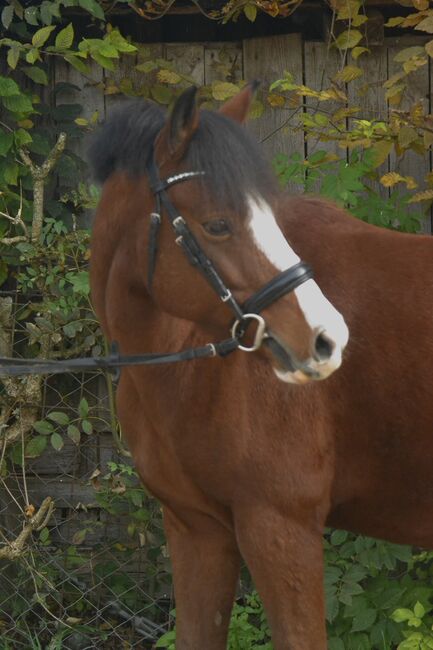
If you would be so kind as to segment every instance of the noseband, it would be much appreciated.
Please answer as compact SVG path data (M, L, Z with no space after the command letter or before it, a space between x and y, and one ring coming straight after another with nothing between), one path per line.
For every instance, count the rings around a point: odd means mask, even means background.
M204 175L203 171L184 172L161 180L153 154L147 169L151 189L155 197L156 209L151 215L148 255L148 265L147 284L150 292L156 263L158 234L161 223L162 208L164 208L175 234L175 241L181 247L192 266L198 269L212 287L222 301L228 305L234 313L235 321L231 329L232 340L237 340L237 346L232 345L227 352L237 348L246 351L256 351L266 336L266 324L260 312L284 295L294 290L313 276L312 267L301 261L277 275L240 305L222 279L212 262L203 250L184 219L179 213L169 198L167 190L174 185ZM242 346L240 341L251 321L256 321L257 325L253 346Z

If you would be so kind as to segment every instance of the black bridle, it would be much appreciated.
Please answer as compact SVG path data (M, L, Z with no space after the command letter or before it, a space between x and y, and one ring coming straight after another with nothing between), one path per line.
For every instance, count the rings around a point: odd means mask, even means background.
M150 216L150 230L149 237L147 283L150 293L157 259L158 235L164 209L174 231L176 243L181 247L190 263L201 272L222 301L230 307L234 315L235 319L231 327L231 337L223 341L174 353L152 353L120 356L116 342L112 345L111 354L105 357L90 357L65 360L21 359L0 357L0 376L14 376L36 374L52 374L100 369L118 371L121 367L137 365L152 365L217 356L225 356L237 349L251 352L258 349L267 335L265 322L260 312L284 295L294 290L313 276L312 269L302 261L280 273L240 305L222 279L212 262L203 250L184 219L175 208L166 192L172 185L205 175L200 170L180 173L161 180L153 154L147 168L151 189L155 197L156 209ZM252 347L242 345L241 340L252 321L256 321L257 326Z
M162 220L162 208L164 208L175 234L175 241L181 247L190 263L201 272L222 301L230 307L234 314L235 321L231 328L232 338L238 341L237 347L246 351L254 351L259 348L266 333L266 325L264 319L260 316L260 312L284 295L294 290L303 283L314 276L310 265L301 261L276 276L250 297L241 305L237 302L229 288L225 284L212 262L203 250L184 219L179 213L169 198L167 190L174 185L196 177L201 177L205 173L201 171L193 171L181 173L161 180L154 156L152 156L147 169L151 189L155 197L156 205L156 211L151 214L151 222L148 253L148 288L150 292L156 263L158 231ZM257 327L254 345L249 347L241 345L240 341L252 319L257 322Z

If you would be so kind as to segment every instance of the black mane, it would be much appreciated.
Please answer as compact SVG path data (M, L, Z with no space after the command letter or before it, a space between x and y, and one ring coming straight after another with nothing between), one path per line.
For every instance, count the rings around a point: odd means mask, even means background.
M238 210L245 206L246 195L262 197L267 200L275 190L275 181L268 165L265 161L258 145L243 127L219 113L206 110L201 110L199 127L193 136L184 160L185 169L205 171L203 182L205 190L220 207L228 207ZM103 183L115 170L121 170L136 178L145 173L154 140L165 122L166 115L162 108L151 102L142 100L135 100L123 104L110 115L106 122L94 135L88 153L88 157L97 181Z

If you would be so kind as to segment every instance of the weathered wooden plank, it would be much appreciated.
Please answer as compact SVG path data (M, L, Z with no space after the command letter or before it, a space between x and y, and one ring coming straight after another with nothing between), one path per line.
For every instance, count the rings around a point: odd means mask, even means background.
M204 46L201 44L167 44L165 47L165 58L176 66L176 70L186 75L191 78L192 82L200 86L204 84Z
M350 107L359 106L361 110L359 116L360 118L370 120L387 120L388 114L388 108L383 85L387 79L388 69L387 47L383 46L377 47L371 47L369 53L359 58L357 62L358 67L363 70L363 75L357 79L348 84L348 91L349 103ZM380 195L384 197L388 196L388 190L379 183L374 185L374 189L378 191ZM389 171L389 159L378 168L378 172L380 176Z
M304 67L305 85L317 91L326 89L330 87L332 79L341 67L341 58L339 52L334 48L329 47L327 43L317 42L304 42ZM336 142L322 142L315 138L308 138L306 144L307 156L311 156L316 151L322 150L344 157L344 150L340 148ZM313 98L306 97L305 103L309 107L314 108L318 106L323 110L331 113L339 108L336 102L328 101L319 103Z
M295 34L248 39L243 42L244 77L248 80L258 79L262 81L265 94L268 89L270 83L283 77L285 71L289 71L297 83L302 83L303 75L303 66L302 41L300 35ZM259 141L263 144L264 152L271 162L277 153L289 155L297 151L304 156L304 139L303 132L293 130L296 120L295 111L284 111L270 107L265 101L265 109L263 114L259 119L250 121L250 127Z
M429 63L410 74L407 79L407 87L403 95L399 110L410 110L416 102L421 102L425 112L429 112L430 81ZM403 157L397 158L394 151L390 154L390 169L404 175L408 175L413 177L421 188L425 187L425 176L430 170L430 153L426 151L424 155L420 155L412 151L407 151ZM401 64L394 61L394 58L401 49L400 43L398 46L392 46L388 47L388 77L390 77L401 69ZM423 232L431 232L431 220L429 215L425 220L423 227ZM414 212L419 212L420 207L415 205L407 207Z
M54 498L57 508L64 508L68 509L77 507L78 504L83 504L88 507L92 506L97 507L94 488L86 480L65 476L51 478L47 477L41 480L41 478L36 476L30 476L26 478L30 502L36 505L40 504L46 496L50 496ZM21 498L21 490L16 487L13 491L19 501Z
M74 68L62 60L57 60L55 70L55 82L66 82L75 85L78 89L65 89L56 94L56 105L64 103L78 103L82 105L82 112L81 116L88 119L97 111L100 120L105 118L105 102L104 95L102 91L104 78L103 69L95 61L89 61L90 72L90 76L84 76Z
M205 45L204 56L204 83L207 85L213 82L222 80L234 83L238 82L242 79L243 67L243 52L241 43L234 42L232 43L213 43L210 45Z

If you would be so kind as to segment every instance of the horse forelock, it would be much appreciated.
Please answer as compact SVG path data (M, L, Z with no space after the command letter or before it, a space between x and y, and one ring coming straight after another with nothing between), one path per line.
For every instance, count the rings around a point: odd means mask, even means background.
M219 113L202 109L199 125L191 140L181 163L182 170L204 171L204 176L200 182L204 195L215 207L245 213L248 207L248 196L254 194L268 200L276 193L276 184L269 166L263 156L259 146L241 125ZM122 103L108 118L106 122L92 137L88 151L88 158L97 182L104 183L115 171L122 171L133 177L140 177L145 173L155 140L167 119L163 109L149 101L135 100Z

